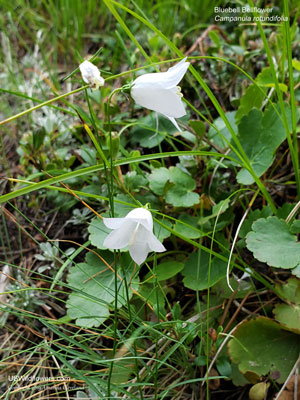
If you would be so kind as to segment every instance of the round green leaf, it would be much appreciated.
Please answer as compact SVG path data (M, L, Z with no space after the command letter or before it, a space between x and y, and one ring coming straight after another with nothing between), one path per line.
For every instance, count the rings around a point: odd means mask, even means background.
M187 190L179 186L175 186L168 191L166 195L166 201L176 207L191 207L194 205L199 203L200 199L199 195L196 193L187 191Z
M227 143L218 132L219 131L220 131L223 136L226 139L230 142L231 140L231 134L226 125L223 119L224 118L219 117L218 118L214 120L214 126L219 130L217 131L215 128L211 126L209 130L208 135L209 139L219 147L224 150L228 145ZM235 121L235 116L236 112L232 112L228 112L225 114L232 127L236 132L237 128Z
M210 274L209 273L209 254L202 252L200 254L197 252L192 254L185 264L184 268L182 272L184 278L183 282L185 286L193 290L202 290L211 287L225 276L226 276L226 263L219 259L213 258L211 263Z
M154 221L154 233L157 238L162 242L162 241L170 236L171 236L171 232L166 229L159 224L158 222ZM160 218L158 220L162 222L162 223L170 228L172 228L172 223L168 220L164 220Z
M185 213L181 215L180 214L179 218L174 227L174 230L187 238L193 239L201 237L201 232L199 228L198 223L199 218Z
M95 218L91 223L88 228L88 231L90 234L89 238L92 244L99 249L103 250L107 248L103 246L103 242L107 236L111 231L111 230L104 225L103 221L99 218Z
M290 233L289 226L286 222L275 217L269 217L265 219L263 217L252 224L252 231L247 234L246 239L247 248L254 253L255 258L263 262L265 262L270 266L280 268L293 268L300 262L300 243L296 242L296 236Z
M170 278L176 275L184 268L184 264L180 262L174 261L168 261L170 262L165 262L157 265L153 270L154 275L152 279L150 279L150 281L154 281L156 279L159 281L165 280ZM152 272L149 272L146 277L146 279L151 276L152 276Z
M281 329L280 325L270 319L264 317L260 317L255 320L247 321L243 322L236 330L234 334L234 338L228 344L229 355L234 363L238 364L240 372L245 376L252 373L262 376L272 373L278 377L277 382L282 383L285 381L298 357L300 346L299 336L290 332Z
M276 304L273 310L276 320L287 328L300 333L300 280L295 278L290 278L286 284L282 285L275 285L280 297L287 303Z
M264 113L254 107L249 113L242 118L238 126L238 138L247 156L248 160L257 176L260 177L271 165L273 161L275 152L278 147L286 138L286 134L282 119L273 108L267 108ZM247 169L242 168L237 175L237 179L239 183L246 185L252 184L254 181L253 177ZM286 112L289 125L291 120L291 114L289 106L286 106Z
M88 253L84 263L78 264L71 268L68 277L68 283L73 290L67 301L67 313L70 318L75 319L77 324L81 326L88 327L98 326L108 318L109 314L108 306L115 300L115 274L96 254ZM118 308L127 303L126 290L122 272L120 270L118 282ZM100 253L106 262L110 264L113 262L113 254L107 251ZM129 271L126 275L127 282L131 281L131 274ZM131 283L135 291L138 290L137 284ZM132 295L132 291L128 290L130 298Z
M155 194L159 195L163 195L165 190L165 186L169 178L169 172L167 168L162 167L162 168L155 168L149 176L149 184L150 188Z
M300 306L298 305L289 304L285 304L281 303L283 304L276 304L275 308L273 310L276 320L287 328L297 332L300 333Z

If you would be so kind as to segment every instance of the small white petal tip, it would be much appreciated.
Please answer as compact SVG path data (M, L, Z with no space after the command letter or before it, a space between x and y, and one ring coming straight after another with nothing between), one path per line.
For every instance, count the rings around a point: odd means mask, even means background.
M93 64L89 61L88 62L87 60L82 63L79 66L84 82L90 84L91 88L95 90L104 85L105 81L104 80L101 76L99 69Z

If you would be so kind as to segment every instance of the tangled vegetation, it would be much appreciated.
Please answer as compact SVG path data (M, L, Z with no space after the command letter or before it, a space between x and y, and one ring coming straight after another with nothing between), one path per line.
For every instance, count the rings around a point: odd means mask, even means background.
M1 152L0 159L0 400L45 399L162 399L179 400L216 399L287 400L299 397L300 307L300 235L299 103L300 61L299 2L284 0L254 4L252 0L239 2L183 0L176 2L164 0L17 0L9 3L1 0L0 101Z

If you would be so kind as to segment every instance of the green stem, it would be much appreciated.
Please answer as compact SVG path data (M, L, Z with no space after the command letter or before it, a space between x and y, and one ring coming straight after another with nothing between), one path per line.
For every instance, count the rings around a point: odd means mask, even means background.
M268 42L264 31L258 15L256 12L252 12L257 18L257 24L264 46L266 52L272 75L275 85L276 91L279 101L280 108L283 120L283 123L286 133L287 140L291 155L292 162L294 170L297 187L298 194L300 194L300 178L299 171L298 150L294 148L289 126L288 127L288 122L285 108L281 90L280 90L275 68ZM285 25L286 39L287 45L290 45L290 35L289 26ZM288 6L286 0L284 0L284 8L285 14L288 13ZM287 53L289 62L291 62L291 45ZM249 3L252 8L254 8L253 0L249 0ZM290 86L293 80L291 73L290 75ZM294 94L293 88L291 94L291 101L292 99L292 93ZM287 20L284 24L289 24ZM292 111L294 106L292 105ZM294 102L296 100L293 98Z
M84 127L89 136L93 143L99 155L102 159L105 166L108 167L109 165L108 161L104 153L95 136L87 124L84 123Z
M17 197L26 194L53 184L61 182L71 178L78 177L84 175L91 174L97 171L104 169L105 166L102 164L97 164L99 165L83 168L70 172L51 178L45 180L22 188L4 195L0 196L0 204ZM157 159L164 157L174 157L186 155L205 156L224 158L232 161L237 162L242 166L239 161L229 156L220 153L205 151L177 151L175 152L157 153L122 159L115 162L113 166L124 165Z
M296 126L297 122L296 111L296 102L294 88L293 68L292 63L292 50L290 33L289 16L288 1L284 0L284 16L288 19L284 23L286 43L287 44L288 64L289 75L290 95L290 99L292 115L292 129L293 143L293 147L295 158L295 166L294 164L295 172L295 176L297 184L298 192L298 196L300 196L300 187L299 166L299 162L298 147Z
M89 84L69 92L63 94L52 99L46 101L40 104L30 108L2 121L0 121L0 126L12 121L18 118L38 109L47 105L76 93L77 93L89 87Z
M107 115L108 128L110 140L110 183L107 178L107 184L109 192L109 200L110 206L111 216L114 217L114 202L113 195L114 197L113 188L113 168L112 145L111 125L110 118L110 104L112 96L123 89L117 88L111 92L109 96L107 101L107 105L106 109ZM117 270L117 261L116 252L114 249L114 266L115 264L114 281L115 294L114 305L113 328L113 337L114 337L112 353L112 358L114 358L116 354L117 350L117 335L118 313L118 288L117 281L118 283ZM107 383L108 398L111 394L111 382L114 365L113 359L110 365Z

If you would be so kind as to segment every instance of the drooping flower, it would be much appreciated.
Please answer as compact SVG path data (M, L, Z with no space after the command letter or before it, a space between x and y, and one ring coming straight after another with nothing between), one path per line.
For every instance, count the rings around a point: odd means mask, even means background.
M146 259L149 252L153 251L158 252L166 251L166 249L153 233L153 223L152 214L146 208L136 208L128 213L124 218L103 218L103 221L106 227L113 230L106 238L103 243L104 247L111 249L122 249L128 246L131 257L138 265L142 264Z
M98 89L99 87L104 85L105 80L101 77L99 69L93 64L89 61L88 62L87 60L82 63L79 66L84 82L89 83L94 90Z
M181 88L177 86L185 74L190 64L189 62L186 62L186 57L174 66L170 68L166 72L152 73L141 75L134 81L131 90L131 95L136 104L159 113L170 119L177 129L181 131L175 119L187 115L181 98L182 98Z

